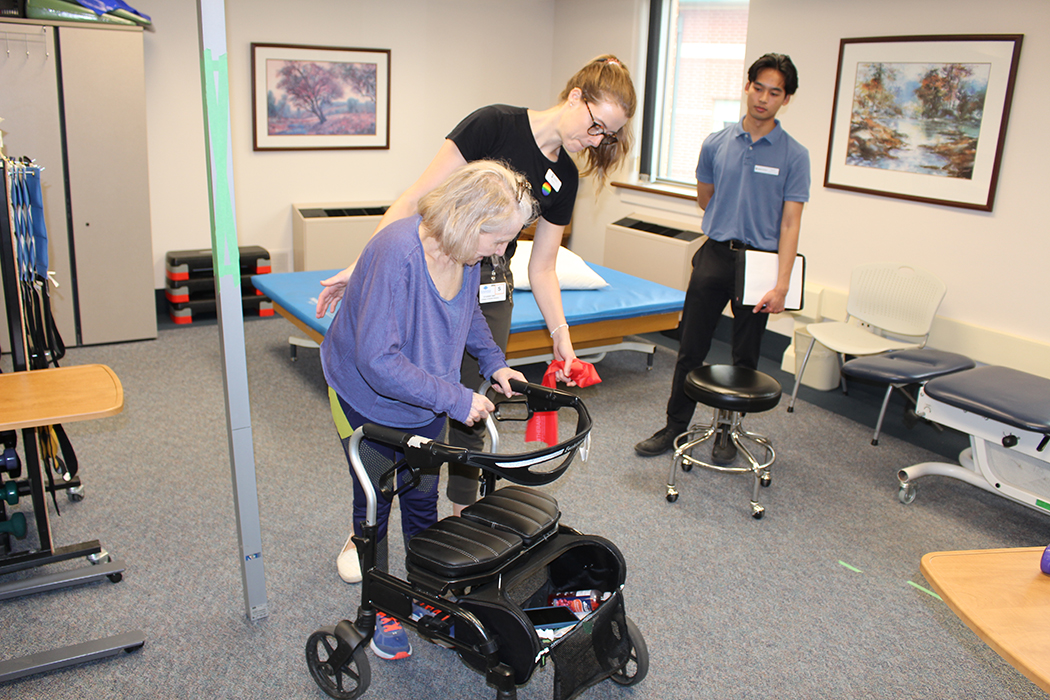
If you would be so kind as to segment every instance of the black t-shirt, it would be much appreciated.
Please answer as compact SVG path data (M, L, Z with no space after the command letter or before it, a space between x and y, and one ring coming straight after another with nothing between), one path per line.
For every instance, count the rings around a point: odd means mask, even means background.
M501 160L515 170L525 174L532 187L532 194L539 204L541 216L552 224L564 226L570 222L578 186L579 175L575 164L563 147L556 162L549 161L536 144L525 108L502 105L491 105L477 110L460 122L447 137L455 143L465 160L469 162L481 159ZM513 251L508 251L508 259Z

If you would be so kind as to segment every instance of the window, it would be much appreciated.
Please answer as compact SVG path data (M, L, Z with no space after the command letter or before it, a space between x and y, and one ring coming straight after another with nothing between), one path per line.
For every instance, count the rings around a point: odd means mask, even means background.
M696 163L703 140L711 133L739 120L746 72L745 56L749 0L651 0L646 83L641 145L640 172L651 180L694 185Z

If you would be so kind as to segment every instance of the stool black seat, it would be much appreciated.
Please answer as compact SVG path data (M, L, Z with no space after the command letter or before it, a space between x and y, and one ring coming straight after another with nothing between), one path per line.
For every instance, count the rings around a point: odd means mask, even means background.
M755 413L767 411L776 407L780 400L782 391L781 384L768 375L748 368L730 365L706 365L687 374L684 390L687 396L699 403L719 409L744 413Z
M676 437L666 497L669 502L677 501L679 494L675 485L677 470L690 471L694 465L722 472L749 473L755 477L751 505L752 516L757 519L762 518L766 509L758 503L759 486L768 486L771 481L769 468L775 459L775 453L769 438L743 429L742 421L744 414L758 413L774 409L781 399L782 387L773 377L754 369L730 365L706 365L691 371L685 378L684 391L688 397L711 408L713 412L711 422L695 424ZM705 461L694 453L697 446L715 437L724 444L737 448L746 460L747 466L735 466L731 463L714 463ZM765 450L765 457L760 461L751 450L756 446Z

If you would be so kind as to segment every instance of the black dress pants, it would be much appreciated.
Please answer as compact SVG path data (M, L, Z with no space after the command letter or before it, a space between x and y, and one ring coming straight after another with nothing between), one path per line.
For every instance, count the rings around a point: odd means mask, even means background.
M709 239L697 252L693 260L693 268L684 304L680 338L680 346L667 408L667 425L677 432L685 431L691 421L697 403L684 394L685 379L689 372L702 366L709 351L717 324L727 303L734 299L737 251L728 244ZM745 306L733 301L732 352L732 364L757 370L761 347L761 343L768 317L767 313L753 313L754 306Z

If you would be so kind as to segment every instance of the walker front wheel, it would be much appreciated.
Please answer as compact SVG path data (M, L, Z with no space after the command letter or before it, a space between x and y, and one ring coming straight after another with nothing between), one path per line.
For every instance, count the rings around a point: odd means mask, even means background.
M648 673L649 656L646 644L640 631L635 624L629 617L625 617L626 623L628 640L631 645L630 655L626 664L610 676L613 681L624 686L634 685L642 681Z
M317 685L329 696L338 700L353 700L361 696L367 689L370 683L370 665L363 647L354 648L349 640L343 639L336 633L335 627L329 626L318 630L309 637L306 647L306 656L309 670Z

